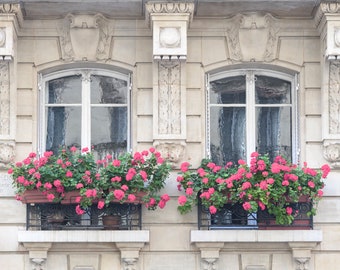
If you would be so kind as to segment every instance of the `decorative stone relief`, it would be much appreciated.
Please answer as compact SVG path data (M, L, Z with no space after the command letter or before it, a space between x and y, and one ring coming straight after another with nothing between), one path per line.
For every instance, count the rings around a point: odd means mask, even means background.
M325 159L330 163L333 168L340 168L340 143L330 140L325 140L324 143L323 154Z
M32 258L30 259L31 263L31 269L34 270L45 270L46 268L45 264L46 260L45 258Z
M59 26L60 37L59 37L62 54L62 59L65 61L72 61L105 60L109 58L109 54L111 43L111 39L113 26L111 24L105 17L100 14L94 15L77 15L69 14L61 22Z
M309 264L310 258L306 258L308 257L304 258L295 258L296 266L296 270L308 270L309 268Z
M0 14L3 13L19 13L20 11L20 4L14 4L7 3L3 4L0 4Z
M218 259L216 258L202 258L202 269L205 270L217 270L218 268L217 263Z
M340 121L339 117L340 111L340 63L337 61L333 61L330 63L329 74L329 108L329 133L332 134L340 134Z
M10 90L9 69L9 63L7 62L0 62L0 136L3 135L9 135L10 133Z
M14 142L0 142L0 169L6 169L9 164L13 161L15 154L15 147Z
M181 93L180 89L181 81L181 66L179 61L174 60L167 62L164 61L159 62L159 66L158 97L158 133L161 134L177 134L177 135L181 133Z
M277 47L278 34L279 28L274 17L269 14L264 15L257 13L247 13L243 14L239 14L230 19L226 20L227 25L226 28L226 38L228 45L230 59L234 61L264 61L268 62L274 60ZM253 48L249 48L249 44L254 44ZM262 51L257 48L265 48Z
M137 258L123 258L122 261L122 269L125 270L137 270L138 268L137 264L138 260Z
M184 155L185 150L185 146L186 146L184 142L156 142L154 145L157 149L159 151L162 153L162 156L166 157L171 163L175 165L181 162L182 158Z

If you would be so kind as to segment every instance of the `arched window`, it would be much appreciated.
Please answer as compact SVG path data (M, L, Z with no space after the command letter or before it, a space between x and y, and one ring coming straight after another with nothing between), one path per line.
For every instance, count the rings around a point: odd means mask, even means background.
M129 75L111 71L90 69L75 69L71 70L53 73L42 77L40 100L41 107L40 112L41 119L40 136L40 151L50 150L57 152L61 146L76 146L82 148L87 147L97 153L99 158L107 154L116 154L129 148L129 105L130 101L129 88Z
M297 130L296 89L295 76L273 71L261 70L239 70L208 75L209 86L208 95L208 144L210 155L214 162L220 164L224 164L229 161L237 162L240 159L247 160L252 152L256 151L262 154L269 154L271 158L281 155L293 161L296 160L298 152L297 143Z

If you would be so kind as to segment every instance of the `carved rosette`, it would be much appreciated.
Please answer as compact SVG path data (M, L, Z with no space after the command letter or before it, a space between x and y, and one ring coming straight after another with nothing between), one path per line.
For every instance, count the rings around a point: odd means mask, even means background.
M109 59L109 54L111 43L112 32L113 27L110 22L110 21L100 14L92 15L77 15L69 14L61 22L59 26L59 37L62 55L62 59L65 61L84 60L82 61L93 60L105 60Z
M269 14L264 15L257 13L246 13L242 14L239 14L230 19L226 20L227 25L226 28L226 38L228 45L230 59L234 61L264 61L268 62L274 60L277 48L278 34L279 29L275 18ZM249 44L255 44L253 48L248 48ZM254 48L264 48L263 51Z

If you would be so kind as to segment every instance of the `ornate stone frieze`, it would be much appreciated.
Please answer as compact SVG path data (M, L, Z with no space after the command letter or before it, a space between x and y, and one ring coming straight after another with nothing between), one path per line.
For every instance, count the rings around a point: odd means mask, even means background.
M2 13L6 13L6 14L10 13L14 13L17 14L21 12L20 5L21 4L7 3L3 3L5 4L0 4L0 14Z
M100 14L94 15L76 15L70 14L63 19L59 26L59 37L62 55L62 59L66 61L74 61L101 60L105 60L109 58L109 51L111 44L111 40L113 28L110 21L108 20Z
M145 5L146 9L146 19L149 24L151 22L150 18L154 13L173 14L188 14L189 16L189 21L192 21L193 17L194 8L194 4L192 3L181 2L177 3L173 2L169 3L163 2L149 2Z
M5 135L9 135L10 133L10 88L9 67L9 63L7 62L0 62L0 136Z
M269 14L264 15L257 13L247 13L243 14L239 14L230 19L226 20L226 38L228 45L230 59L234 61L264 61L268 62L274 60L277 47L278 34L279 28L275 18ZM249 44L253 44L253 46L249 48Z
M158 97L158 133L161 134L177 134L177 135L181 133L181 93L180 89L181 81L181 66L179 61L174 60L167 62L159 62L159 66Z

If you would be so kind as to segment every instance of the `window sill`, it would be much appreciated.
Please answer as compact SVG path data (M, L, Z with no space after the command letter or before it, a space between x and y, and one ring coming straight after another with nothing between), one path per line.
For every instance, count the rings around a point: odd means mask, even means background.
M149 231L145 230L133 230L125 231L119 230L101 231L72 230L68 231L18 231L18 242L25 243L91 243L118 243L149 243Z

